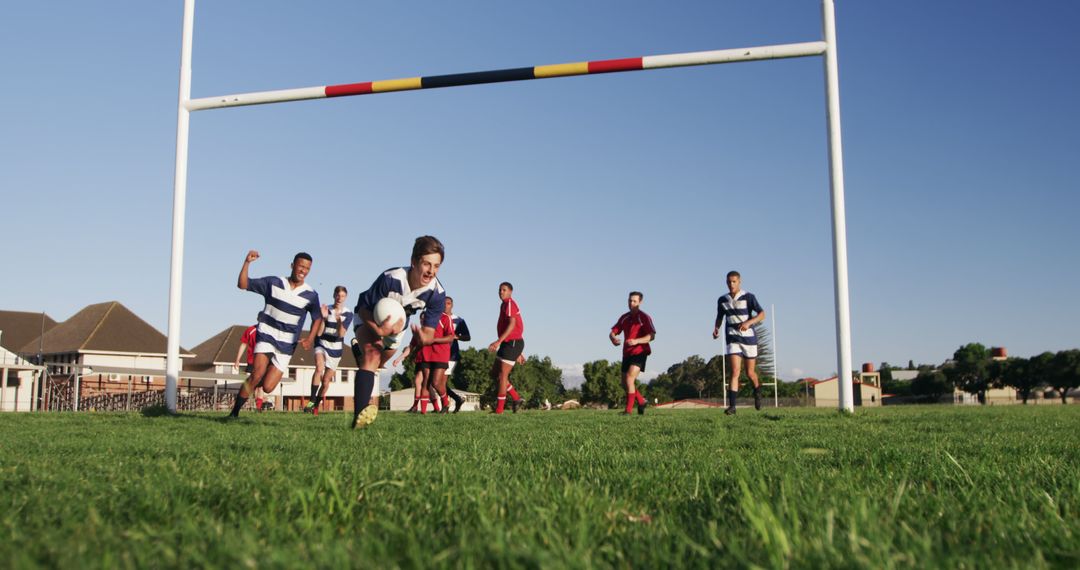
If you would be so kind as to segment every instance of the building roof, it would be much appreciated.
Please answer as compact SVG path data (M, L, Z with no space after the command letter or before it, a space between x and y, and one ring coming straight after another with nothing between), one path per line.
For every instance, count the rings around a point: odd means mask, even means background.
M184 363L183 369L191 371L213 370L215 364L232 364L236 359L236 355L240 345L242 335L249 325L232 325L191 349L195 356L189 361Z
M0 311L0 346L4 347L13 352L17 352L32 341L41 337L43 327L47 332L58 324L45 313L13 311ZM36 344L30 352L36 353L38 348Z
M42 336L43 354L82 352L112 352L134 354L166 354L167 337L116 300L87 306L67 320L53 327ZM20 352L34 352L38 350L39 338L36 334L34 339L20 348ZM181 353L187 352L180 348Z

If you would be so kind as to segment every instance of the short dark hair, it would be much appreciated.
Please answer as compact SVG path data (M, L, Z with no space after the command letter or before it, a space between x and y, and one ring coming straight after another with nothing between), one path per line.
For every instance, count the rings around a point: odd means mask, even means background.
M441 241L433 236L426 235L416 238L412 252L411 260L414 262L418 261L423 256L434 253L438 253L443 261L445 257L445 249Z
M299 252L294 256L293 263L296 263L297 260L302 259L309 261L309 262L313 262L311 255L305 252Z
M632 291L629 293L629 297L632 297L637 296L639 299L639 301L643 301L643 293L642 293L638 291Z
M446 296L445 299L449 301L453 302L453 298L450 296Z
M344 292L347 294L348 292L346 287L342 285L339 285L335 287L333 293L335 297L339 292Z
M727 273L726 279L730 279L732 277L739 277L741 280L741 275L738 271L732 270Z
M500 289L502 286L506 286L509 290L513 291L514 287L510 282L503 281L505 282L500 283Z

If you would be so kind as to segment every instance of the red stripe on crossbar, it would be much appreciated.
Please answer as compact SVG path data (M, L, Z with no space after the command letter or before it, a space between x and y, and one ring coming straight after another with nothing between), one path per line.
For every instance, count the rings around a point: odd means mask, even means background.
M588 70L589 74L598 73L617 72L622 71L639 70L643 69L643 58L642 57L632 58L592 61L588 62Z
M327 86L325 92L326 97L332 97L354 95L365 94L369 94L373 92L372 87L373 82L360 83L346 84Z

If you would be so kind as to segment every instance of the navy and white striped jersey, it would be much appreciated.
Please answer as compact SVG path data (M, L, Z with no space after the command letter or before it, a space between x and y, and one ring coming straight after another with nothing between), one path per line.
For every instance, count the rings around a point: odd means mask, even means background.
M266 303L258 317L256 344L267 343L273 346L277 352L287 355L292 354L298 341L307 315L311 314L313 324L322 319L318 294L306 283L294 289L289 284L287 278L269 276L264 278L249 279L247 290L262 295Z
M471 340L471 335L465 321L461 318L455 315L451 315L454 331L461 341L467 342ZM455 339L451 345L451 352L450 361L455 362L460 361L460 352L458 339Z
M337 319L334 314L334 308L330 307L328 316L325 320L325 324L323 332L317 339L317 346L322 347L330 358L340 358L342 354L344 337L350 326L353 320L354 315L353 313L343 309L341 314L342 328L338 330Z
M733 300L731 293L726 294L718 299L716 324L718 328L722 319L726 318L727 322L725 339L727 344L757 345L757 339L753 327L749 327L746 331L740 331L738 326L764 311L753 294L743 291L739 291Z
M437 277L433 279L429 285L414 291L410 287L407 279L409 267L400 267L386 270L374 281L370 288L359 296L355 310L358 314L361 307L373 312L377 302L383 298L391 298L401 303L406 313L406 328L411 315L422 312L420 319L421 326L433 328L437 326L445 308L446 293ZM360 324L361 320L357 313L356 323Z

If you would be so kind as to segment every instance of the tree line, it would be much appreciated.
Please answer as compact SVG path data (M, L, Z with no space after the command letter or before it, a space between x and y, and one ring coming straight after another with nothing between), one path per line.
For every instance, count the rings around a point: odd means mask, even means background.
M981 403L986 401L986 391L992 388L1014 388L1025 404L1033 393L1041 387L1053 389L1065 404L1069 390L1080 387L1080 349L1065 350L1054 353L1047 351L1029 358L1011 357L1004 359L993 359L991 350L979 343L968 343L957 349L950 360L939 366L921 365L917 368L918 374L911 382L893 381L891 371L900 369L883 362L881 368L883 390L889 394L918 396L930 401L937 401L940 397L957 389L975 395Z

